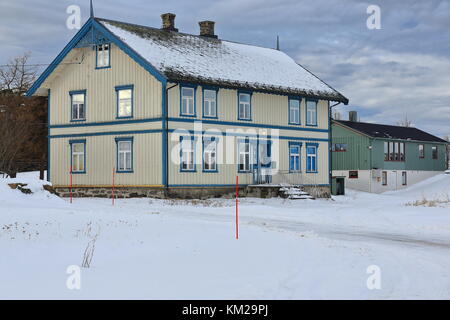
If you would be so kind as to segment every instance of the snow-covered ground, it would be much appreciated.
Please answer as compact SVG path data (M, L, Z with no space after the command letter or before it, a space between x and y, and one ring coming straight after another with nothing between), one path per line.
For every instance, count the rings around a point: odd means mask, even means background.
M23 298L44 298L78 299L87 298L190 299L360 299L430 298L450 299L450 203L446 202L450 194L450 175L442 174L404 190L377 195L347 190L346 196L325 200L241 199L240 204L240 240L234 238L234 200L218 199L199 201L185 201L142 199L118 199L114 208L109 199L75 199L72 204L42 190L42 184L34 173L21 175L16 179L0 179L0 299ZM97 239L91 268L81 268L81 290L69 290L66 285L68 265L81 265L86 246L96 235ZM369 290L367 286L367 267L377 265L381 272L381 289ZM10 189L6 183L27 182L34 193L29 195ZM431 207L416 204L424 199L437 201Z

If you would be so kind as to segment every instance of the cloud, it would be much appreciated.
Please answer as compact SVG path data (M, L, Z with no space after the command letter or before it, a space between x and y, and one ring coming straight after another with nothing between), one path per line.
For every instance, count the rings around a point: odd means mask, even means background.
M159 15L164 12L176 12L176 26L183 32L198 33L198 21L208 19L216 21L216 30L220 38L269 47L275 47L276 35L280 36L282 50L348 97L351 105L338 108L346 112L352 109L358 110L363 121L394 124L407 114L418 127L440 136L450 134L450 27L450 1L431 0L427 1L414 0L404 1L379 0L375 3L381 7L381 30L370 30L366 28L367 8L374 1L346 0L317 0L313 2L304 0L193 0L189 1L161 0L149 2L145 0L94 0L96 16L159 27L161 23ZM1 47L0 64L25 51L32 51L34 63L49 63L76 32L66 28L66 8L75 3L82 8L83 19L87 19L89 0L83 0L17 0L0 2L0 37Z

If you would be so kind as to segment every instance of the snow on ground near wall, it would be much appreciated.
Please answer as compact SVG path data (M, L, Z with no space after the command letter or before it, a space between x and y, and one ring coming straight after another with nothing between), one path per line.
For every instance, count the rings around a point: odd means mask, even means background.
M450 186L450 175L443 174L405 190L379 195L356 192L329 200L242 199L240 206L240 240L234 239L234 213L233 200L219 199L204 201L178 201L147 199L119 199L113 208L109 199L74 199L74 203L40 191L32 195L25 195L8 187L9 179L0 179L0 298L52 298L75 299L87 298L190 299L286 299L335 298L339 299L450 298L450 206L444 204L434 208L404 206L407 202L420 199L423 192L440 193ZM98 235L91 268L82 270L82 286L80 291L66 289L67 266L80 264L87 244L94 235ZM368 265L376 265L381 268L382 290L369 290L366 285ZM36 192L40 183L29 174L15 179L29 182Z

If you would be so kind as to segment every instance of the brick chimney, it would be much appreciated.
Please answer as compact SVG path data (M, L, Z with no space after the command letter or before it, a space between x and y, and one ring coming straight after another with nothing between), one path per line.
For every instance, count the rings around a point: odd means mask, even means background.
M173 31L178 32L178 30L179 29L175 28L175 19L176 15L172 13L163 13L165 14L161 14L162 22L162 27L161 29L168 31Z
M200 36L208 37L213 38L217 38L217 35L214 34L214 28L215 22L213 21L201 21L199 22L200 30Z

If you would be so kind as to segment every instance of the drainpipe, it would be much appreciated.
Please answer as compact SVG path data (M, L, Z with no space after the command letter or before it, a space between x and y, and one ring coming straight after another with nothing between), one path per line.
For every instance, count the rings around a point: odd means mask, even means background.
M163 133L165 136L165 146L163 146L165 150L164 149L165 154L166 178L165 177L166 182L164 186L165 188L166 194L168 194L169 176L169 154L168 127L168 94L169 90L178 86L178 83L172 86L165 89L165 104L166 104L163 117L164 121L163 129Z
M331 120L332 116L331 111L333 107L335 107L341 103L342 102L337 102L337 103L331 106L329 106L329 146L329 179L330 191L331 193L332 183L332 151L331 153L332 145L332 127Z

